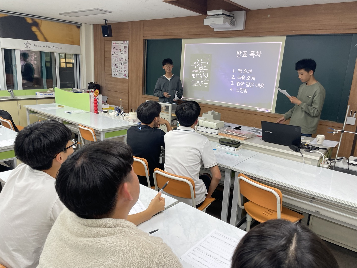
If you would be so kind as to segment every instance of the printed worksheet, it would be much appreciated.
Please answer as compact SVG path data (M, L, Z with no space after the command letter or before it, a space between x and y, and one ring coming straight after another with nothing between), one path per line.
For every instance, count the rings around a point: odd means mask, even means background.
M216 230L214 230L200 241L183 255L181 259L193 267L202 268L217 268L215 267L226 268L224 267L231 268L231 259L233 255L235 249L238 244L239 240L235 238L226 235Z

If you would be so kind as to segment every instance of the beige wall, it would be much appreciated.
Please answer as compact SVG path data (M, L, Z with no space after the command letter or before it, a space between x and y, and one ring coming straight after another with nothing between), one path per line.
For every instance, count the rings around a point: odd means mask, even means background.
M330 4L248 11L245 31L237 31L215 32L209 27L203 25L204 16L129 22L112 24L113 38L102 38L101 25L94 25L94 49L95 79L103 88L103 94L108 96L108 103L118 105L121 97L125 109L136 109L140 103L148 99L158 100L156 97L143 95L144 81L144 39L194 38L222 37L257 36L270 36L316 34L357 33L357 2L348 3ZM275 121L280 115L202 104L202 113L213 109L221 113L223 121L256 127L260 127L261 120ZM111 77L111 41L121 41L129 40L129 79L120 79ZM317 132L325 134L327 139L338 140L340 135L327 134L329 127L342 129L342 124L334 122L321 120ZM339 156L350 156L354 136L345 134ZM354 77L351 87L351 95L349 101L352 110L357 110L357 94L357 71L355 67ZM356 126L347 126L345 130L356 131Z

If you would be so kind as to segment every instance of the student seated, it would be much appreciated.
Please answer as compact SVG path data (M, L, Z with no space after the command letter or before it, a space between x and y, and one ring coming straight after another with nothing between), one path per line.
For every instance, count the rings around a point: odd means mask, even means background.
M197 207L206 199L206 193L209 199L217 186L221 178L221 174L217 164L213 150L208 139L204 136L194 131L194 129L197 124L201 109L198 103L194 101L187 101L178 106L175 113L180 124L180 127L176 130L171 131L165 135L165 171L178 175L189 177L194 180L195 184L196 199L195 199ZM205 168L209 168L212 174L212 178L207 175L200 175L201 162ZM191 205L191 200L181 200L187 203Z
M260 224L252 229L242 238L237 247L232 258L232 268L266 268L270 267L279 268L301 268L305 267L314 268L339 268L338 263L329 249L321 239L307 227L297 223L295 224L285 220L278 219L268 221Z
M63 164L58 174L56 185L56 190L61 200L67 208L59 216L47 238L40 260L39 267L73 267L77 268L88 267L181 267L179 260L165 243L159 238L151 236L137 228L132 222L138 224L149 219L155 214L164 209L165 202L160 193L152 200L147 210L141 213L128 217L128 213L138 200L140 188L138 179L132 168L133 158L130 148L122 142L104 141L88 145L76 152ZM129 222L129 217L135 217L135 221Z
M167 128L167 132L171 130L171 124L166 120L160 118L161 107L160 104L154 101L147 101L140 105L137 110L137 118L141 121L141 125L130 127L127 132L127 143L131 148L134 156L146 159L148 163L150 176L150 183L152 187L155 184L152 176L155 168L163 169L163 164L158 163L161 151L161 146L164 146L164 138L165 132L158 128L161 124L165 124ZM144 177L139 177L140 184L147 185L147 179Z
M64 207L55 190L55 179L58 171L61 165L73 151L73 143L71 139L72 134L70 130L61 123L54 121L43 121L29 125L19 132L15 140L14 149L17 158L23 162L12 171L0 195L0 263L7 267L36 267L43 247L48 234L57 217Z

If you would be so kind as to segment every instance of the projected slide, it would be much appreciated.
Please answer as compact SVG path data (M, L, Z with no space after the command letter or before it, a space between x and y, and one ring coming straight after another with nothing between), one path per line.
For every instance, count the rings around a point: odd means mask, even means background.
M280 42L256 42L234 43L187 43L183 44L183 63L182 78L185 97L202 102L269 112L274 112L276 96L276 92L275 88L278 84L279 79L282 51L285 38Z

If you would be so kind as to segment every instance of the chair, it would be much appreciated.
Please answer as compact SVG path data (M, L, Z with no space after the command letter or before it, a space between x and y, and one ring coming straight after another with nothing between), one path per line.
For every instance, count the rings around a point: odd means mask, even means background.
M177 175L164 171L158 168L156 168L153 175L154 177L155 189L161 188L168 180L169 182L164 191L169 194L175 196L183 198L192 199L192 206L196 208L195 196L196 198L195 191L195 184L192 178ZM202 204L196 209L203 211L205 211L208 206L216 199L214 198L206 198Z
M12 120L3 119L5 118L0 117L0 119L1 125L2 125L7 128L12 129L10 130L16 131L16 130L11 121ZM19 126L18 125L16 126L19 131L20 131L25 127Z
M247 226L246 231L249 231L252 219L254 219L261 223L273 219L284 219L290 221L294 223L302 219L304 216L300 214L282 206L282 194L280 190L260 183L253 180L242 174L238 174L238 189L239 193L246 197L249 201L242 206L242 198L238 198L238 204L240 208L244 209L247 213Z
M146 177L147 179L148 187L151 187L149 175L148 164L147 160L143 158L136 157L134 156L133 168L136 175Z
M81 144L85 145L84 144L84 140L90 141L92 142L96 142L97 140L94 129L82 125L78 125L79 132L81 140Z

